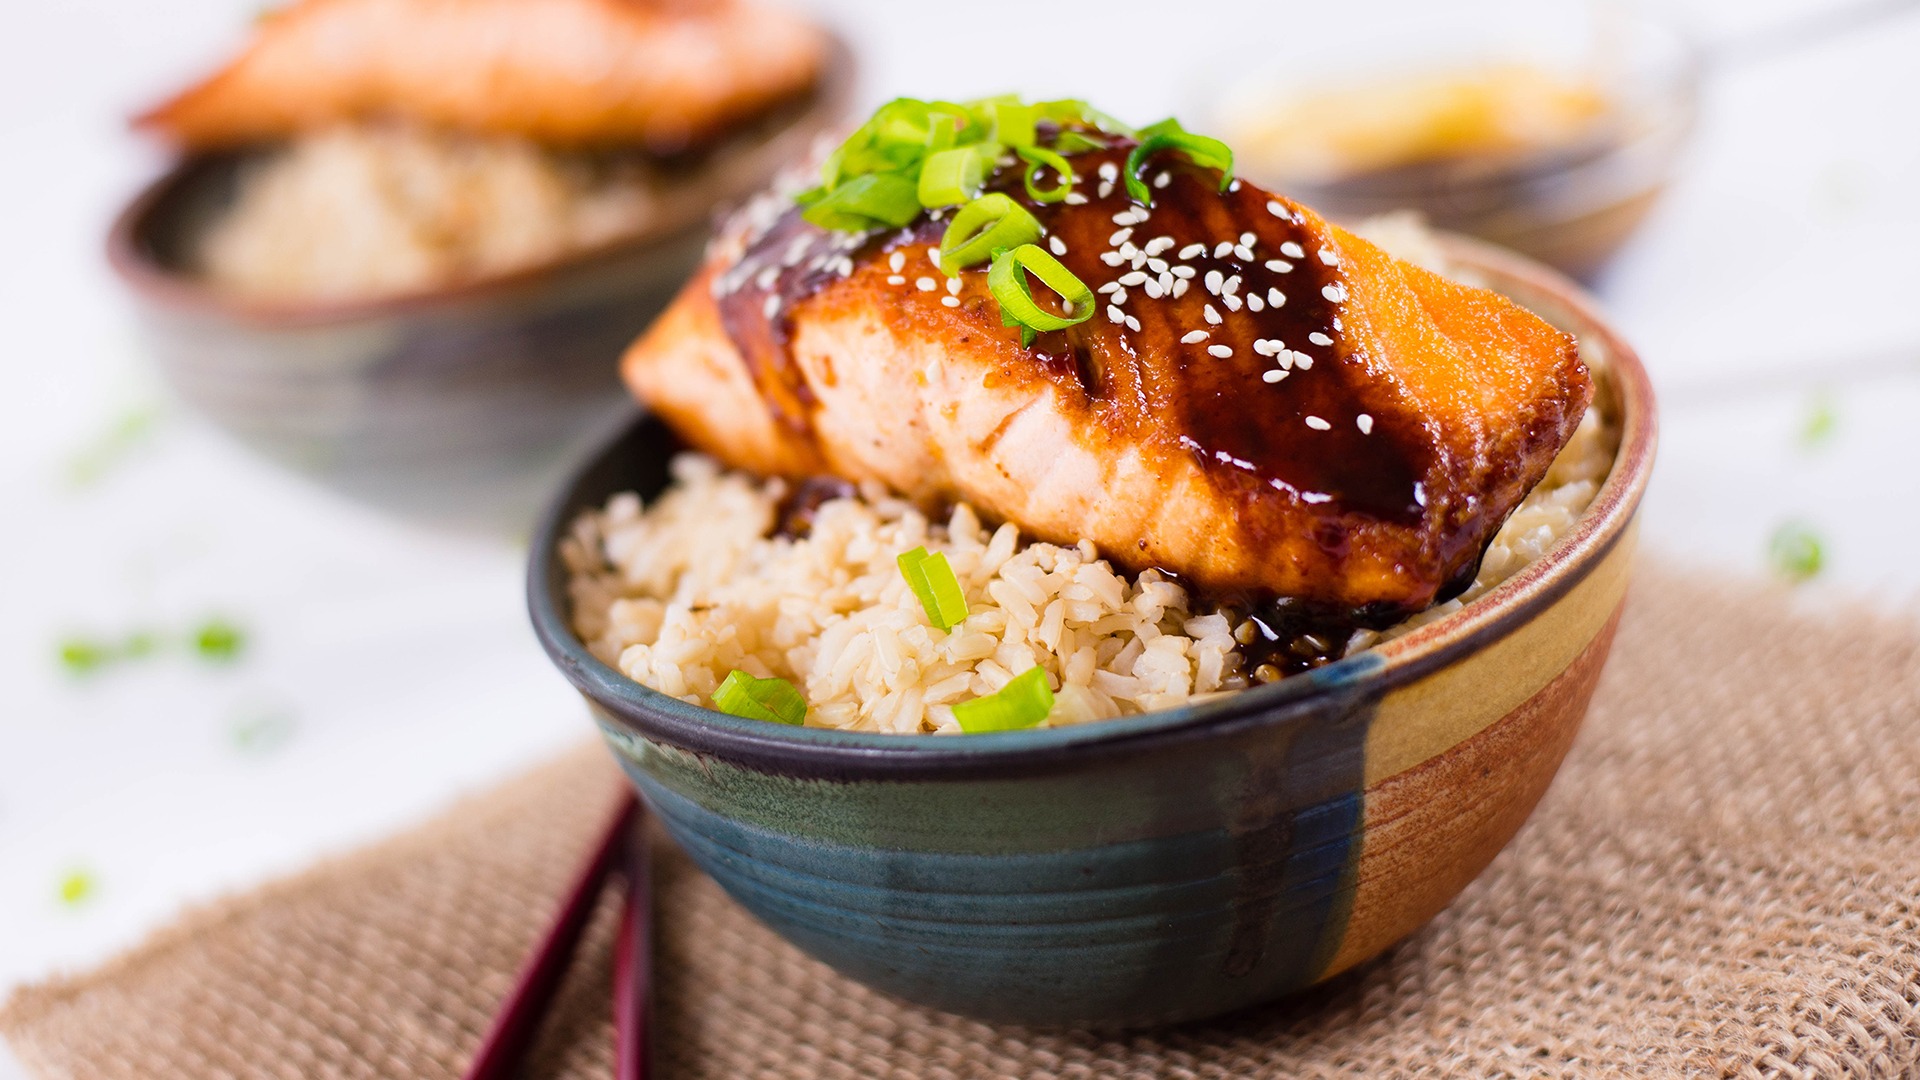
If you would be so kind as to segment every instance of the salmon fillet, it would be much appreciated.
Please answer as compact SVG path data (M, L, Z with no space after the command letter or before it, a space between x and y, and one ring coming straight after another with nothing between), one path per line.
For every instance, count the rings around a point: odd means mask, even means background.
M208 149L284 138L331 123L389 115L474 133L517 136L561 147L633 145L668 153L700 144L810 88L819 73L827 43L822 31L792 15L728 0L304 0L269 17L248 47L223 70L134 121L190 149Z
M1135 210L1123 186L1098 180L1133 144L1118 137L1108 148L1072 158L1085 203L1037 204L1023 195L1015 170L988 185L1016 197L1039 218L1060 261L1099 295L1094 318L1022 345L1019 327L1004 327L982 265L949 280L934 262L945 223L926 217L900 230L866 234L824 233L791 211L740 229L622 361L625 381L693 446L753 472L877 481L931 505L957 499L1054 543L1090 541L1128 570L1161 567L1210 594L1279 597L1357 625L1386 625L1470 582L1484 546L1571 436L1593 393L1573 339L1497 294L1456 283L1397 259L1303 207L1242 180L1221 193L1218 173L1167 156L1151 210Z

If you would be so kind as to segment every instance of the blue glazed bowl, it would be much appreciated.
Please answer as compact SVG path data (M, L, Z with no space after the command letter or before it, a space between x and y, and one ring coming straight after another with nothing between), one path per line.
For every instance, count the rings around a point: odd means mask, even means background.
M657 420L638 419L571 481L546 518L532 552L529 592L533 625L548 654L585 697L613 753L671 836L738 901L790 940L853 978L912 1001L984 1019L1047 1026L1132 1026L1206 1017L1295 991L1376 955L1429 920L1492 859L1532 811L1576 732L1610 645L1632 560L1634 514L1653 459L1652 395L1638 362L1562 278L1485 248L1456 244L1453 254L1505 291L1613 353L1612 401L1624 438L1613 472L1582 521L1552 552L1468 608L1378 648L1306 674L1178 710L1075 726L957 737L866 734L768 724L719 714L646 689L596 660L571 632L559 546L576 514L623 490L649 496L664 486L674 438Z

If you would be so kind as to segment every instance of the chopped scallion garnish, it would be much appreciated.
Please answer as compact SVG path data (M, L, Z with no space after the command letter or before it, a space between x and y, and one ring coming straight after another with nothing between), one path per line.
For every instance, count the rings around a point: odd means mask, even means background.
M1052 255L1036 245L1028 243L1013 249L995 253L988 277L989 290L1000 303L1003 325L1023 327L1023 345L1031 344L1035 333L1067 328L1090 319L1096 306L1093 292ZM1028 272L1060 296L1066 314L1057 314L1042 307L1033 299L1027 280Z
M1812 528L1802 522L1788 522L1777 529L1769 540L1769 557L1775 572L1784 579L1794 583L1806 581L1818 575L1825 564L1823 546L1819 537Z
M942 237L940 264L946 275L955 276L965 267L990 260L995 250L1028 244L1041 237L1042 229L1037 219L1027 210L1005 194L991 193L980 197L969 203L954 215Z
M897 565L933 625L944 630L959 624L967 617L969 609L964 593L944 553L929 553L923 545L897 556Z
M847 231L858 231L883 226L898 227L912 221L922 210L915 182L899 175L887 173L873 173L846 180L830 190L813 189L821 193L801 212L805 220L825 228Z
M956 704L952 707L955 719L965 733L979 733L1030 728L1045 720L1053 707L1054 697L1043 668L1035 666L1011 680L995 694Z
M928 208L966 203L978 196L991 163L983 149L977 145L940 150L928 156L918 179L918 202Z
M1071 166L1062 155L1051 150L1035 146L1019 148L1017 154L1029 164L1023 179L1026 194L1035 201L1041 203L1053 203L1063 201L1071 192L1074 185L1074 176ZM1061 180L1054 188L1041 188L1037 181L1042 170L1051 168Z
M757 678L735 668L714 691L712 699L715 708L730 715L776 723L800 725L804 722L807 706L804 697L791 683L777 677Z
M1140 130L1140 143L1129 153L1124 170L1124 180L1129 193L1135 201L1150 205L1152 201L1150 189L1140 175L1147 161L1156 154L1168 150L1182 151L1192 163L1201 167L1217 169L1221 172L1219 188L1224 192L1233 179L1233 153L1221 140L1186 132L1175 120L1170 118Z

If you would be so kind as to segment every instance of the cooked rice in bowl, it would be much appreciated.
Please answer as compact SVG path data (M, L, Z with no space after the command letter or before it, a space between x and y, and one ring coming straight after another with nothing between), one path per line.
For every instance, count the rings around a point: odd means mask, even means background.
M804 537L775 534L791 485L724 470L710 458L686 452L672 462L672 482L649 507L630 492L578 517L563 544L574 630L599 658L641 684L701 706L732 670L788 680L805 695L807 725L874 732L961 732L951 706L993 693L1035 665L1045 669L1056 696L1046 726L1073 724L1174 707L1253 684L1230 613L1197 604L1181 585L1152 569L1133 576L1111 566L1085 541L1075 546L1026 541L1012 523L989 527L964 503L939 521L874 484L818 504ZM1585 512L1611 468L1619 442L1604 354L1582 341L1582 356L1595 376L1596 400L1547 473L1491 540L1473 582L1462 594L1382 632L1356 632L1345 648L1349 655L1459 610L1545 554ZM967 600L968 616L949 631L934 627L895 559L920 545L946 556ZM1375 238L1420 261L1422 233L1398 223L1374 229Z

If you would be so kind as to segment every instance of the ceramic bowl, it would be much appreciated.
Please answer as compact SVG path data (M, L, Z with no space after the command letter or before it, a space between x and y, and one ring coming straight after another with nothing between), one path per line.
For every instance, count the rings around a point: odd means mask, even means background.
M1636 512L1652 463L1655 435L1652 391L1636 358L1571 283L1536 265L1470 242L1450 242L1450 254L1483 280L1612 354L1612 404L1624 436L1614 469L1586 515L1551 552L1474 604L1390 643L1305 674L1182 709L1069 727L956 737L861 734L739 720L647 690L596 660L570 632L559 543L577 512L626 489L649 495L664 484L672 437L656 420L639 419L574 478L548 514L531 554L530 603L535 630L554 661L586 698L609 746L670 835L737 900L785 937L853 978L908 1000L983 1019L1034 1025L1132 1026L1203 1017L1270 999L1323 980L1379 954L1432 918L1487 865L1520 827L1552 779L1580 724L1608 651L1627 586Z
M421 292L346 302L266 302L223 294L186 270L189 245L231 201L245 156L192 157L153 183L120 214L108 237L108 260L131 292L148 347L177 397L254 450L338 489L416 517L524 527L565 466L610 432L627 410L613 361L679 289L699 261L714 210L762 189L778 168L805 154L815 138L844 124L853 100L855 77L851 51L836 39L821 84L809 99L768 121L761 136L731 147L705 166L698 184L686 184L666 198L659 225L647 233L495 277Z

